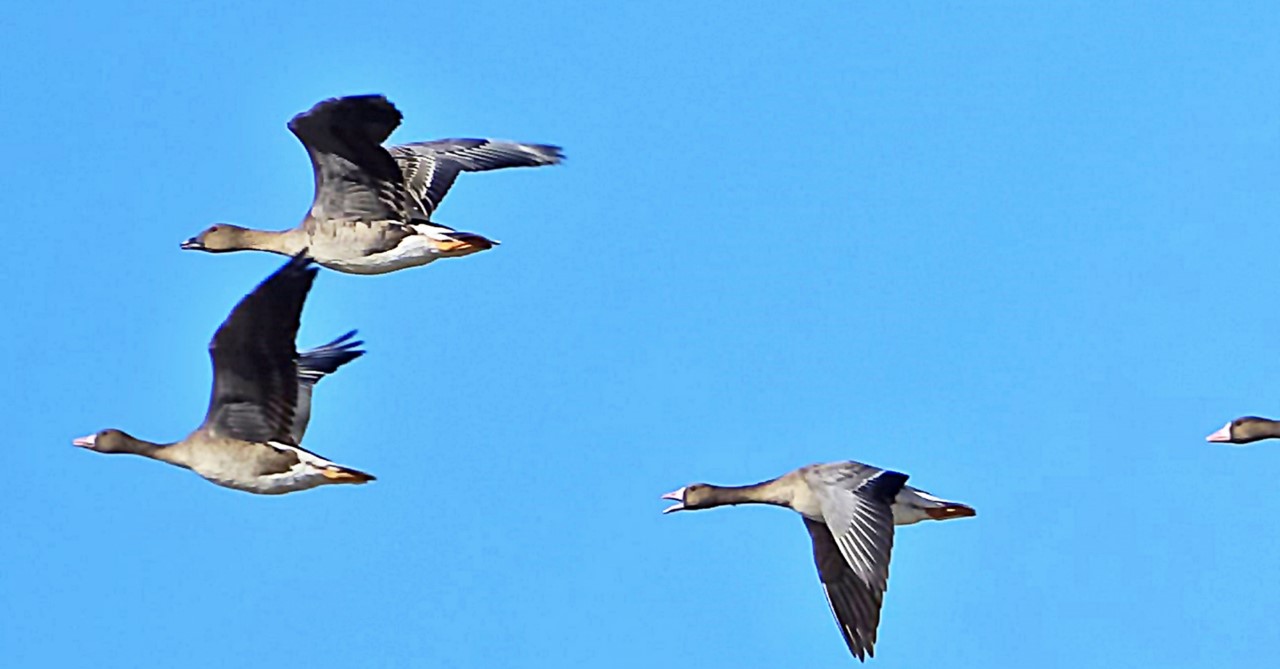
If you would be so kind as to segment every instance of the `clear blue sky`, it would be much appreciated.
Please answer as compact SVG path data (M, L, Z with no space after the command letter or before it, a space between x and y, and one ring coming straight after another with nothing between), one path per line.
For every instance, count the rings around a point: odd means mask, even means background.
M904 527L898 535L875 667L1001 668L1110 666L1269 667L1280 653L1279 445L1237 449L1203 443L1203 436L1239 413L1280 413L1280 8L1271 2L1186 6L1098 3L832 3L748 8L744 3L382 3L373 8L321 0L297 8L199 7L185 3L16 3L0 23L0 142L5 148L4 368L0 647L14 667L424 666L464 667L852 666L821 594L800 519L779 509L739 508L662 517L659 495L688 482L752 483L812 462L854 459L911 473L911 483L978 508L977 519ZM570 161L557 168L462 176L436 218L504 241L498 250L378 278L322 273L303 316L302 347L359 327L370 353L321 385L306 446L380 477L376 483L266 498L220 489L186 472L137 458L100 456L70 447L71 438L113 425L154 440L176 440L201 421L208 397L207 341L234 303L281 262L265 254L180 253L177 243L216 220L277 229L295 225L312 197L309 163L284 122L325 96L385 92L406 115L394 141L475 135L563 144Z

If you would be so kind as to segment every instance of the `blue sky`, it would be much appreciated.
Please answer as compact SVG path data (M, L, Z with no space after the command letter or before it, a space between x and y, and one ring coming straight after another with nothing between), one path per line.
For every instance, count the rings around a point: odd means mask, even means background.
M7 261L0 265L5 316L3 540L0 544L0 647L16 667L433 666L464 667L851 666L817 582L801 520L779 509L743 508L662 516L659 495L691 481L748 484L812 462L854 459L911 473L911 484L977 507L977 519L912 526L899 531L875 667L1269 667L1280 652L1277 445L1238 449L1203 443L1203 436L1240 413L1280 414L1280 189L1280 10L1272 2L1193 7L1138 3L819 3L751 8L741 3L383 3L372 9L319 0L304 9L46 2L14 5L0 26ZM71 448L70 439L111 425L154 440L176 440L201 421L208 397L207 341L234 303L281 263L269 255L180 253L177 243L216 220L279 230L297 223L311 198L310 167L284 122L323 97L384 92L406 115L393 140L486 136L564 145L564 167L462 176L436 218L504 241L492 252L376 278L322 272L304 312L301 347L358 327L370 353L319 386L307 447L380 480L268 499L231 491L142 458L106 457Z

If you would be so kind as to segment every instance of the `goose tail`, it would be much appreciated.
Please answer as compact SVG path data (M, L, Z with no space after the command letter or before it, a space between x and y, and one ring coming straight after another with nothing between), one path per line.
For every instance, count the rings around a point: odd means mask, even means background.
M954 518L969 517L976 516L976 510L968 505L956 502L948 502L939 506L926 509L926 513L933 519L938 520L945 520Z
M466 255L490 249L500 244L498 240L493 240L476 233L457 231L451 231L440 235L446 238L436 242L437 249L444 254L458 256Z
M449 257L459 257L490 249L500 244L500 242L476 233L456 230L433 221L429 223L420 223L412 226L416 231L428 237L433 250L439 255Z
M969 505L940 498L921 490L905 485L897 495L893 504L894 521L896 525L907 525L926 520L945 520L976 516L976 510Z

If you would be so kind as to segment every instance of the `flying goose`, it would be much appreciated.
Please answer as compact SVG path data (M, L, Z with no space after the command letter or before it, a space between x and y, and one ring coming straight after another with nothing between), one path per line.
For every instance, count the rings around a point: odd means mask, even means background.
M321 347L297 354L294 343L303 303L318 271L301 252L242 299L216 332L209 346L214 378L210 404L204 422L183 440L166 445L140 440L118 429L108 429L73 441L74 445L98 452L142 455L191 470L217 485L258 494L282 494L328 484L361 484L375 479L372 475L334 463L299 447L309 419L312 388L322 377L363 354L352 331Z
M382 95L362 95L325 100L293 118L287 125L309 152L315 179L315 195L310 210L298 227L283 231L254 230L224 223L215 224L181 244L182 249L218 252L257 250L292 256L305 247L317 263L334 270L356 274L379 274L426 264L443 257L459 257L488 249L497 243L478 234L457 231L429 219L460 173L557 164L564 158L559 146L480 139L442 139L383 148L382 144L403 119L396 107Z
M968 505L944 500L904 484L909 476L852 461L808 465L777 478L748 486L730 487L700 483L688 485L662 497L676 502L662 513L748 503L782 506L800 513L812 540L815 563L829 603L848 648L860 660L873 655L877 628L887 579L895 525L910 525L928 519L943 520L977 515Z
M1236 419L1228 423L1223 427L1206 437L1206 441L1242 445L1265 439L1280 438L1280 421L1253 416L1244 416Z

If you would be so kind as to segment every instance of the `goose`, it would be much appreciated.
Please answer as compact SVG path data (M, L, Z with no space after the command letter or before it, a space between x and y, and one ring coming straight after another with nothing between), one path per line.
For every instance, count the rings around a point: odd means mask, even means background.
M1280 421L1254 416L1244 416L1231 421L1218 430L1207 436L1205 441L1243 445L1265 439L1280 438Z
M662 513L753 503L788 507L801 515L811 538L816 566L831 609L850 652L861 661L873 655L881 606L887 582L895 525L908 525L927 520L942 520L974 516L977 512L967 505L939 498L905 484L908 475L852 461L808 465L777 478L752 485L733 487L693 483L661 497L675 502Z
M478 234L459 231L429 220L460 173L559 164L564 158L559 146L480 139L445 139L405 144L386 148L381 145L402 120L401 112L385 97L378 94L327 99L291 119L288 126L308 151L314 172L315 190L312 206L298 227L282 231L254 230L226 223L217 223L179 245L183 249L217 253L255 249L293 257L304 247L320 265L343 273L379 274L427 264L439 258L463 256L492 248L497 242Z
M324 345L298 355L294 342L305 298L318 271L304 254L298 254L241 300L216 332L209 346L213 367L213 389L205 421L183 440L165 445L146 441L114 428L72 440L73 445L99 453L140 455L190 470L217 485L257 494L283 494L329 484L361 484L374 480L374 476L330 461L299 446L309 421L312 389L324 376L363 354L353 330Z

